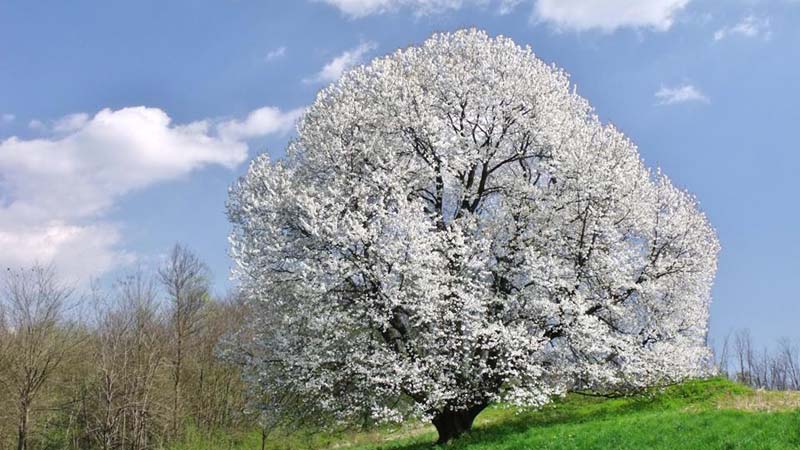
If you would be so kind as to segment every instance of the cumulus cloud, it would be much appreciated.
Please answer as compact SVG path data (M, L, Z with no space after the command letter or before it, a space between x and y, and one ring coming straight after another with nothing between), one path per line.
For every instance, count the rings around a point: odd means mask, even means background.
M0 142L0 249L0 266L6 267L53 262L68 275L78 279L101 273L131 260L132 255L118 248L122 244L119 224L109 222L103 217L120 198L131 192L147 188L158 183L185 176L197 170L210 166L234 168L246 160L248 152L247 139L284 130L289 120L296 120L298 113L293 111L284 115L274 108L256 110L240 123L234 120L221 123L205 120L176 125L165 112L157 108L130 107L117 110L105 109L92 116L82 113L65 116L48 126L40 122L39 129L47 132L47 136L31 139L9 138ZM271 125L269 120L278 120L278 125Z
M7 225L0 221L0 246L4 252L0 259L1 267L24 267L36 263L44 264L53 263L69 280L83 282L114 267L135 262L135 255L116 248L121 244L121 233L116 225L103 223L79 225L71 224L57 220L53 221L33 226L1 228Z
M581 31L597 29L607 32L626 27L635 28L648 28L659 31L668 30L672 25L677 14L688 4L690 0L537 0L534 7L534 17L539 20L551 23L561 29Z
M693 85L689 84L686 84L674 87L668 87L662 86L655 94L659 105L670 105L682 103L693 102L709 103L710 102L709 98Z
M268 106L253 111L243 120L229 120L218 125L219 135L228 140L241 140L271 134L283 134L291 130L305 109L300 108L284 112L277 108Z
M76 113L74 114L70 114L55 121L53 127L53 131L60 133L69 133L83 128L90 118L88 114L84 113Z
M13 122L16 118L17 117L13 114L9 113L3 113L0 117L0 122L5 123L9 123Z
M328 83L338 80L344 72L351 67L362 62L365 55L378 47L374 42L365 42L352 49L346 51L336 57L325 65L317 74L312 77L305 79L304 82L309 83L319 82Z
M583 31L593 29L598 29L608 32L624 27L645 28L661 31L669 29L673 23L676 16L691 0L320 0L336 7L347 16L355 18L407 9L418 15L423 15L455 10L468 5L492 8L501 14L509 13L522 3L529 3L533 5L533 16L536 21L550 23L561 29Z
M749 38L761 38L765 40L770 40L772 33L769 18L760 18L752 15L748 15L738 23L731 26L721 28L714 33L714 40L719 41L732 36L737 36Z

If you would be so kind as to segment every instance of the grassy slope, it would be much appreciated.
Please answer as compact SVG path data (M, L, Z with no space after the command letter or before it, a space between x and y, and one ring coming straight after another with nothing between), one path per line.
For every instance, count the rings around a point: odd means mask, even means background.
M625 449L635 450L656 449L800 449L800 393L767 393L757 392L722 379L691 382L646 395L614 399L605 399L572 394L539 411L522 412L502 407L493 407L480 414L472 434L447 447L453 449L489 450L504 449L550 449L554 450ZM428 426L410 423L403 426L359 433L309 434L294 433L273 438L271 448L296 449L321 448L350 448L362 450L392 449L399 450L429 449L435 438L435 431ZM217 440L192 439L192 444L179 448L188 450L227 448L239 450L260 448L258 435L247 435Z

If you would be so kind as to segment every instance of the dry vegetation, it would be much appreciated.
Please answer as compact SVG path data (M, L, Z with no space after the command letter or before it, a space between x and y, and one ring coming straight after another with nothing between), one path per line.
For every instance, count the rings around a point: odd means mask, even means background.
M715 404L718 409L760 412L767 412L790 411L800 408L800 392L796 391L769 391L762 389L757 389L747 394L741 394L737 395L729 394L718 398Z
M180 438L189 424L203 430L233 429L244 425L253 430L253 421L245 414L246 394L237 368L218 357L218 351L224 340L232 336L243 319L244 307L235 297L215 298L210 294L209 275L205 266L193 253L177 245L156 274L137 272L117 280L111 289L93 289L90 295L78 298L71 288L61 283L52 268L9 270L3 275L0 299L0 443L0 448L35 449L53 448L110 449L124 448L134 450L161 447Z

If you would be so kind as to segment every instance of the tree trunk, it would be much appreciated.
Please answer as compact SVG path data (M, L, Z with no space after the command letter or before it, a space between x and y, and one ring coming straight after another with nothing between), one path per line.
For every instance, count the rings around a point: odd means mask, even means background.
M177 345L177 356L175 361L174 374L174 397L171 422L171 439L176 440L179 434L178 425L181 390L181 378L182 362L183 354L182 356L183 345L181 332L178 332Z
M479 404L463 410L453 410L447 409L439 413L433 418L432 422L438 433L438 439L437 444L445 444L471 430L475 418L487 405L483 404Z
M20 407L20 414L18 428L18 433L17 450L27 450L28 428L30 406L27 401L23 401Z

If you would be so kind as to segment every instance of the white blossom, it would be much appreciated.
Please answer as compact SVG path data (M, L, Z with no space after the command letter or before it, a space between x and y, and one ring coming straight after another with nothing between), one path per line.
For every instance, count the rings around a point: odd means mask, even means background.
M536 407L568 389L629 389L703 373L710 290L716 268L717 238L694 198L644 166L633 143L614 127L602 124L586 100L577 95L566 74L505 37L492 38L478 30L434 35L420 46L404 49L347 72L338 82L322 90L304 116L284 161L258 157L230 194L229 215L234 227L231 242L238 278L259 312L254 323L270 324L260 337L272 356L259 362L275 380L291 381L305 396L344 421L369 413L377 420L396 420L409 415L434 419L443 441L458 435L489 401Z

